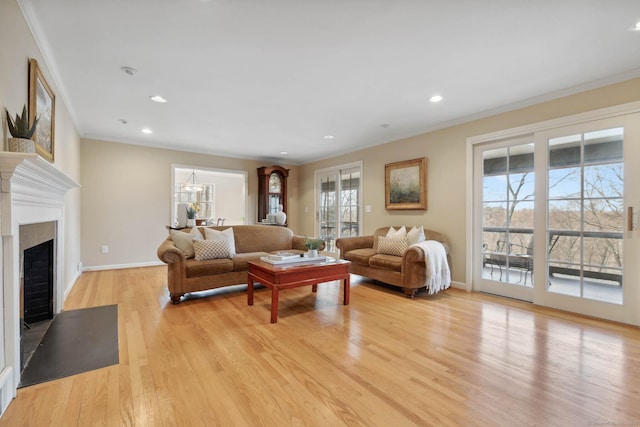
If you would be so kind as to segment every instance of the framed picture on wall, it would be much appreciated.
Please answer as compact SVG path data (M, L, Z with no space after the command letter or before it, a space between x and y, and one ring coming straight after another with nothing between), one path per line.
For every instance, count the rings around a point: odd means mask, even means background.
M29 59L29 119L31 124L38 117L38 123L33 138L35 142L36 152L50 162L54 161L54 142L55 120L55 95L46 81L35 59Z
M392 163L385 165L385 209L390 210L427 210L426 174L426 167L427 163L426 158L419 158L410 160Z

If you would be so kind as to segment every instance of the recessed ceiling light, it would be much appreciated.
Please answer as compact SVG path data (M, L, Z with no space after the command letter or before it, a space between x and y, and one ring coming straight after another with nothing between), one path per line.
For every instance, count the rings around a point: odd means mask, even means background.
M289 153L286 151L281 151L280 154L282 155L286 155Z
M143 128L141 131L143 132L141 133L147 134L151 134L153 133L151 129L147 128Z
M326 135L325 134L324 139L329 140L334 139L334 136L332 135Z
M158 103L166 103L167 101L166 99L159 95L155 95L150 97L151 100Z
M640 21L636 22L633 28L634 31L640 31Z
M137 71L135 68L127 66L125 66L121 67L121 69L124 73L130 76L134 76L137 72Z
M432 103L437 103L443 100L444 99L443 96L439 95L435 95L428 99Z

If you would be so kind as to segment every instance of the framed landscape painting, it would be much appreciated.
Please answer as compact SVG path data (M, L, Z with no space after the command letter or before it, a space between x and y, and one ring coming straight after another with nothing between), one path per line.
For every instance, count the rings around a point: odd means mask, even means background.
M55 95L46 81L35 59L29 59L29 120L32 124L37 116L38 122L33 138L36 148L36 152L49 161L53 163L54 159L55 104Z
M385 209L390 210L427 210L426 173L426 158L415 159L387 164L385 166Z

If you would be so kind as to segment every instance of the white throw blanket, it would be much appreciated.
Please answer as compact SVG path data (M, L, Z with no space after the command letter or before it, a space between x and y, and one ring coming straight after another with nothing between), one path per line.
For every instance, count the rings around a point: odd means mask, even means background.
M447 261L446 250L443 244L435 240L427 240L413 245L420 247L423 251L425 256L426 274L425 285L428 289L429 295L435 294L441 290L449 288L451 280L451 273Z

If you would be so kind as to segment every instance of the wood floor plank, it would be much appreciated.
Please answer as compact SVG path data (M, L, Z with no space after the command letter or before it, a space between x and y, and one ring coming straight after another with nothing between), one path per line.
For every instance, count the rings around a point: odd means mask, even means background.
M2 426L184 426L343 426L463 426L528 425L553 426L610 424L625 425L640 424L640 331L635 327L608 322L489 295L451 290L432 296L421 294L411 300L401 292L353 275L350 306L342 306L339 282L320 284L316 294L305 288L282 291L277 324L270 324L270 291L258 286L254 306L247 306L245 285L191 295L180 305L171 304L167 292L165 266L83 273L65 303L67 310L118 303L119 365L21 389L0 421Z

